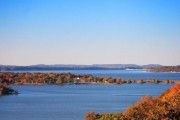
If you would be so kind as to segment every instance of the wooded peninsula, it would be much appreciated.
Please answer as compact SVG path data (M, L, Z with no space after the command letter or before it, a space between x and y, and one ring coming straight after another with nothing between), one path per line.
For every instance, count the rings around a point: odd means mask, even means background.
M28 73L30 72L25 73L21 73L5 72L1 72L0 75L0 95L9 94L17 94L18 92L14 90L9 87L10 84L23 85L49 85L56 84L54 85L73 84L145 84L143 83L157 84L161 83L165 84L169 84L178 83L180 82L179 80L174 81L172 80L155 80L157 79L149 80L137 80L127 79L127 80L119 78L105 77L100 77L89 75L80 75L68 73Z

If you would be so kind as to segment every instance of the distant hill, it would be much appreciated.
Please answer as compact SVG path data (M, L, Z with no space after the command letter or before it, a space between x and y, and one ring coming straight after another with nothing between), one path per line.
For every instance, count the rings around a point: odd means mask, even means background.
M118 69L141 69L143 68L139 65L133 64L94 64L91 66L104 68L108 68L113 69L111 68Z
M149 71L153 72L180 72L180 66L179 65L177 66L164 66L158 67Z
M0 67L0 71L10 71L27 70L100 70L117 69L121 69L119 70L128 69L142 69L142 66L133 64L99 64L87 65L83 65L67 64L56 64L52 65L38 64L39 65L23 66L17 66L5 65L1 65Z
M162 65L158 64L150 64L146 65L142 65L143 69L154 69L158 67L162 67Z
M133 69L147 69L151 71L152 72L180 72L180 66L164 66L157 64L140 65L132 64L102 64L84 65L66 64L58 64L50 65L42 64L38 64L36 65L27 66L23 66L5 65L0 65L0 71L17 71L30 70L28 71L35 70L116 70Z

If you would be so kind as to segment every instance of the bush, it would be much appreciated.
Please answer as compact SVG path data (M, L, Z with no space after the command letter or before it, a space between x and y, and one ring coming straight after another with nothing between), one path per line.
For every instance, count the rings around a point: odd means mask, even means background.
M153 99L151 96L146 96L141 99L136 105L133 105L126 109L125 113L123 115L122 113L110 114L105 113L100 115L98 114L92 113L88 113L86 119L87 120L180 120L180 85L177 85L175 86L158 97Z

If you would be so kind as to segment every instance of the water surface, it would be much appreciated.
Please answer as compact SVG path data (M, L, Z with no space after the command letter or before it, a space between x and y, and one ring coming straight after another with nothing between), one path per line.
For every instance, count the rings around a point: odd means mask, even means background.
M70 73L68 72L75 74L85 75L90 74L94 76L104 76L116 78L130 79L137 80L142 80L140 79L149 80L155 79L162 80L180 80L180 73L170 73L154 72L150 72L143 70L52 70L50 71L11 71L14 72L21 72L19 73L26 72L40 72L47 73L51 72L58 73Z
M149 95L155 96L159 95L172 86L171 84L124 84L122 85L60 85L62 86L54 85L35 86L21 85L13 85L12 87L17 90L19 90L21 94L17 95L11 95L0 97L0 115L2 120L14 120L12 119L21 120L84 120L87 112L93 111L98 113L109 112L124 112L125 108L137 102L142 96Z

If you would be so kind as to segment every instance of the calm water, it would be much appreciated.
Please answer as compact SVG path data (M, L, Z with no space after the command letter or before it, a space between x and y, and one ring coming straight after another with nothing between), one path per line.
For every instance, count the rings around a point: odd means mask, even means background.
M117 78L130 79L136 80L140 79L149 80L155 79L162 80L180 80L180 73L157 73L149 72L142 70L60 70L56 71L13 71L16 72L42 72L46 73L50 72L59 73L66 73L70 72L70 73L83 75L90 74L96 76L105 76Z
M130 105L137 102L142 96L147 95L151 95L154 97L160 94L171 87L173 85L167 84L124 84L122 85L67 85L59 86L55 85L35 86L28 86L24 85L24 86L19 85L19 86L14 85L13 88L19 90L21 94L17 95L11 95L0 97L0 118L3 120L84 120L87 112L93 111L98 113L109 112L122 112Z

